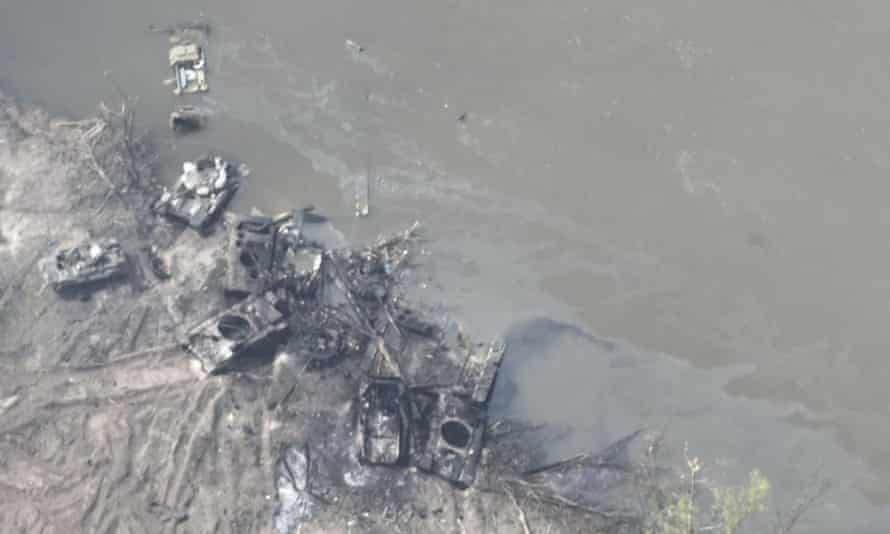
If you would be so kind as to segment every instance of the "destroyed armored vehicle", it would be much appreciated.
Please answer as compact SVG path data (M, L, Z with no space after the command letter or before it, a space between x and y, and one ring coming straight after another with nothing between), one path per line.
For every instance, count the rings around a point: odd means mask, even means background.
M290 329L294 334L289 347L308 358L308 367L315 368L329 367L347 357L365 355L369 346L369 337L355 329L353 323L341 309L332 306L311 307L296 309L290 315Z
M171 47L168 54L169 64L173 71L175 86L174 95L189 94L208 91L206 79L204 50L197 44L189 41L182 41Z
M238 187L237 170L229 163L218 157L207 157L194 162L184 162L183 172L173 190L165 189L154 205L155 212L188 225L196 230L205 230L221 212L232 198Z
M367 303L380 303L388 293L394 281L393 275L400 269L409 256L409 248L419 224L415 223L405 231L379 240L372 246L359 250L338 251L330 255L341 279L351 294Z
M357 438L361 444L359 451L359 460L364 463L379 465L398 465L406 461L409 444L409 402L405 385L400 378L371 376L365 379L359 388Z
M501 364L506 351L506 345L503 340L497 339L486 345L477 345L471 348L463 367L458 387L471 401L481 406L488 403Z
M288 332L288 324L279 308L281 304L273 294L263 294L244 300L231 308L202 322L189 330L183 343L184 348L198 358L207 372L224 372L233 359L257 349L269 347L284 341Z
M228 229L227 269L225 285L225 294L236 297L244 297L250 294L255 294L264 290L274 261L276 228L272 219L265 217L231 215L227 217Z
M310 245L300 245L292 246L283 241L276 250L275 271L275 283L285 288L294 296L304 297L313 294L318 286L324 255L324 250Z
M59 291L96 282L104 281L127 274L127 259L118 241L114 239L103 239L83 243L73 248L60 250L48 261L43 265L43 273L46 280L55 290Z
M414 396L414 430L413 461L418 468L435 474L461 487L467 487L473 483L480 458L487 421L487 407L499 368L505 354L506 346L502 340L495 340L487 346L483 345L471 347L458 382L455 386L448 388L420 388Z
M299 229L287 222L260 216L231 216L227 217L229 232L225 291L229 296L242 297L268 289L284 288L294 297L308 296L318 285L324 253L322 249L301 240Z
M442 333L437 325L424 317L416 310L403 306L398 303L394 303L390 312L394 321L402 331L408 332L422 337L434 339L440 337Z
M435 474L462 488L467 488L473 483L481 456L483 440L487 422L487 413L484 406L480 406L464 396L455 394L449 391L422 390L415 393L414 435L412 457L413 462L419 469Z

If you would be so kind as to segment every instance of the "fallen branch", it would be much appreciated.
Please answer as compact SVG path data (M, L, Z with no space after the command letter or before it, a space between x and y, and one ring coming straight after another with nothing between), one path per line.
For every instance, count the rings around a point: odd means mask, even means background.
M102 121L82 135L81 140L87 155L89 156L88 161L91 165L95 173L106 183L109 188L117 194L117 188L104 171L96 158L92 143L92 140L104 130L106 123Z
M93 214L94 218L102 213L108 201L114 193L114 189L109 189L104 196L102 201L97 209Z
M519 504L518 501L510 488L504 483L504 489L511 501L513 506L517 512L520 523L523 529L524 534L531 534L531 530L528 523L524 511Z

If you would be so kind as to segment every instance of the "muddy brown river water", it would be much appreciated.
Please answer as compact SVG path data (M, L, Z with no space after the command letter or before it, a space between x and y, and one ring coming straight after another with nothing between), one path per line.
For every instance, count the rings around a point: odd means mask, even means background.
M500 410L572 428L554 456L604 444L643 424L663 429L704 459L713 479L733 480L757 466L774 482L777 503L786 504L816 475L832 481L833 489L802 523L802 532L890 532L890 330L885 326L890 312L890 210L890 127L889 4L875 1L614 1L510 2L505 0L268 2L0 0L0 89L56 114L82 118L116 95L105 71L135 100L139 123L154 134L166 179L172 180L180 163L212 148L246 161L253 171L233 208L277 211L312 202L353 240L420 219L429 234L426 299L439 303L477 336L507 335L511 350L496 401ZM214 25L208 50L209 93L191 100L212 115L206 132L174 139L165 126L175 98L162 82L168 76L165 37L144 29L203 15ZM370 218L352 218L352 184L367 173L373 176ZM360 53L344 44L348 39L365 47Z

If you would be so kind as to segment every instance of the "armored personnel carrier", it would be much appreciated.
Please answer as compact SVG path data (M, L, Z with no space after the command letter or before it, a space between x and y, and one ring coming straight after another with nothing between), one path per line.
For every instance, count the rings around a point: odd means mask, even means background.
M48 283L57 291L103 281L119 276L125 275L127 271L127 259L117 239L105 239L85 242L73 248L59 250L51 259L44 264L43 273Z

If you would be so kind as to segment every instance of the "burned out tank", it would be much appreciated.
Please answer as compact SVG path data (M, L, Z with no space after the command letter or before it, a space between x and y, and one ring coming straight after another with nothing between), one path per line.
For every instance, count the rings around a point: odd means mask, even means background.
M60 250L43 264L43 274L48 283L57 291L103 281L125 275L127 271L127 259L118 241L112 238L84 242L77 246L72 248Z
M409 401L407 397L407 389L401 379L393 377L384 377L368 376L359 387L358 438L361 444L359 451L359 460L365 463L380 465L397 465L406 461L409 445Z
M272 218L229 214L226 216L228 229L227 268L224 289L227 295L240 298L263 291L270 277L274 259L276 230Z

